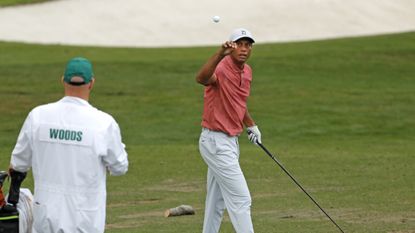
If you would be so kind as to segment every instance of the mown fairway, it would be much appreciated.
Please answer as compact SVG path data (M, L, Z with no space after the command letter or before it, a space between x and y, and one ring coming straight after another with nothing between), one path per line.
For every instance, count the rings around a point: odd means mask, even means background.
M347 232L415 232L415 59L415 32L396 35L299 43L255 45L250 63L254 71L254 78L249 106L250 112L262 131L264 145L277 155L287 168L341 226ZM108 178L107 233L201 232L204 204L206 168L198 152L203 88L194 81L195 72L218 47L161 49L103 48L29 45L0 42L0 169L7 169L11 152L22 124L28 112L35 106L60 99L63 93L60 80L66 61L74 56L85 56L94 62L97 81L90 101L93 105L113 115L118 121L129 153L130 169L127 176ZM256 233L286 232L314 232L318 233L337 232L336 228L320 211L259 148L249 143L244 133L240 138L241 152L241 163L253 197L252 213ZM196 208L196 215L164 219L163 210L187 203ZM234 232L226 215L220 232ZM31 177L23 185L32 189Z
M38 3L48 1L52 1L50 0L0 0L0 7L9 6L17 5L28 4Z

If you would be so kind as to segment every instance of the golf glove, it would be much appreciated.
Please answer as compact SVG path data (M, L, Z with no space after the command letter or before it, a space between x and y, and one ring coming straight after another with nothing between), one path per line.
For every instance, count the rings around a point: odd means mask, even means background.
M255 124L254 126L248 127L247 128L248 138L252 143L257 144L257 142L261 144L262 143L261 138L261 134L257 126Z

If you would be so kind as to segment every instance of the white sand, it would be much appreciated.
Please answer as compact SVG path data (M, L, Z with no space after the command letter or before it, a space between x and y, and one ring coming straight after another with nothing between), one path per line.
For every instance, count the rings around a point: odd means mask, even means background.
M198 0L61 0L39 4L14 7L0 8L0 40L52 44L143 47L174 46L216 45L223 42L234 28L245 27L253 33L258 43L306 40L390 33L415 30L415 0L241 0L237 1L221 0L202 1ZM213 23L212 18L215 14L221 17L220 23Z

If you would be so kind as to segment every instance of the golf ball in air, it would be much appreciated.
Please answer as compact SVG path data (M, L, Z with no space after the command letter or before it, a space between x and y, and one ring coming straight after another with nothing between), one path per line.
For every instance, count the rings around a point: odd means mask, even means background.
M218 23L220 21L220 17L218 16L213 16L212 19L215 23Z

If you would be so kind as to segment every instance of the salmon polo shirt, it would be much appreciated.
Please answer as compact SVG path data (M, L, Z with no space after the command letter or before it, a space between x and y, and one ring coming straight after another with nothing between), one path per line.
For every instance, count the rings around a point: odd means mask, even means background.
M204 107L202 121L202 127L215 131L220 131L232 136L238 136L243 130L243 121L247 108L247 99L250 93L250 89L252 78L252 70L250 66L245 64L242 70L235 64L230 56L226 56L217 66L214 73L216 75L217 79L215 83L205 87L204 98Z

